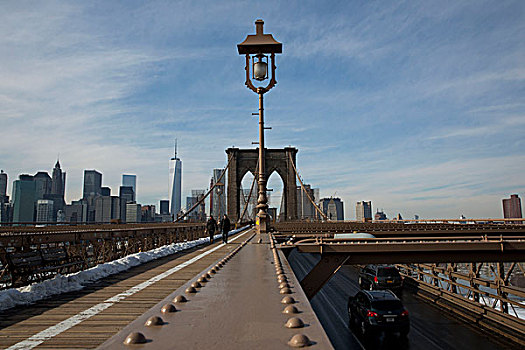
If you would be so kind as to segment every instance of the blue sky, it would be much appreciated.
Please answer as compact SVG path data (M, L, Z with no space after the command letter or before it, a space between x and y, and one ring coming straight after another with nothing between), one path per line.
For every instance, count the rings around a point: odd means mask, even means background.
M501 199L513 193L525 196L525 1L476 1L263 1L26 1L7 1L0 3L0 168L9 174L9 187L18 174L52 169L58 153L67 175L66 201L81 197L83 169L96 169L103 173L103 183L116 191L123 173L137 173L138 200L146 205L168 197L168 163L176 136L179 141L179 154L183 161L183 196L192 189L208 187L212 169L226 165L225 149L232 146L249 149L257 138L257 120L250 115L257 110L257 96L243 85L244 59L236 53L236 45L254 31L254 20L263 18L266 30L283 43L283 54L277 57L277 86L265 96L266 121L273 129L266 134L267 147L278 148L290 145L298 147L298 168L305 181L320 189L322 196L336 195L344 199L346 218L354 218L355 201L372 200L374 208L383 208L390 218L399 213L408 218L416 214L424 218L457 217L501 217ZM278 201L280 182L274 174L269 185L277 190L273 200Z

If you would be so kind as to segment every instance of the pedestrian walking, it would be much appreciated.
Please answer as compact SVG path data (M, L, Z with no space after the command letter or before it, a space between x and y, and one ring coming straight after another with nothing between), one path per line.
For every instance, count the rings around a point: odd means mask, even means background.
M230 221L226 214L225 214L221 222L221 224L222 238L223 242L227 244L228 236L228 234L230 230Z
M206 225L206 229L210 239L210 243L211 245L214 241L214 234L217 228L217 224L215 220L211 214L210 217L207 222Z

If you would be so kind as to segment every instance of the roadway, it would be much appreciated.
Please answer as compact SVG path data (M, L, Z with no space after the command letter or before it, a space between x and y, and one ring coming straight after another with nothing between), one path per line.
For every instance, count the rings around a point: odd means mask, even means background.
M408 292L402 293L401 300L409 312L411 323L411 329L407 339L403 339L396 335L383 335L366 340L361 337L358 329L349 330L348 325L347 305L348 297L357 293L359 289L357 282L357 269L351 266L343 266L311 301L312 306L332 343L335 349L424 349L428 350L441 349L473 349L480 350L503 349L513 348L499 343L489 336L451 317L444 315L442 311L420 300ZM318 261L319 257L313 254L300 253L293 251L289 257L289 263L300 281Z

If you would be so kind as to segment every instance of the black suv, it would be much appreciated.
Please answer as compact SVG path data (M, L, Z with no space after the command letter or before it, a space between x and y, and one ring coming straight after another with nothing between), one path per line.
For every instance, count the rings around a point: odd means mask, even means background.
M359 270L359 284L361 288L370 290L381 289L381 290L388 289L398 292L402 289L402 279L396 267L391 265L368 265Z
M349 326L359 326L363 336L367 337L378 331L399 332L402 337L406 337L410 329L410 324L408 312L404 307L402 303L392 291L360 291L354 296L349 298L348 304Z

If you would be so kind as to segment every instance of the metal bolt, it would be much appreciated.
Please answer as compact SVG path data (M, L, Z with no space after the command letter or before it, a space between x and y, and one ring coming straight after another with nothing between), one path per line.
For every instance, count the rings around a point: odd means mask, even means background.
M285 327L288 328L300 328L304 327L304 323L301 319L296 317L292 317L286 322Z
M177 303L182 303L187 302L187 300L185 296L183 295L178 295L174 298L174 302Z
M302 334L295 334L288 343L291 347L305 347L310 345L310 341L308 337L306 335Z
M201 276L201 277L206 279L210 279L211 278L210 274L206 273Z
M206 283L208 281L207 278L203 277L205 276L200 276L202 277L199 277L197 281L201 283Z
M294 304L295 302L294 298L290 296L285 296L281 301L282 304Z
M214 274L218 271L214 268L211 269L207 272L210 274Z
M280 289L280 294L291 294L292 292L290 288L286 287Z
M279 288L281 289L285 288L289 288L289 286L287 282L282 282L281 284L280 282Z
M158 316L152 316L146 321L145 326L149 326L148 327L152 326L163 325L164 323L164 321Z
M189 287L184 291L188 294L198 293L197 292L197 290L193 287L189 286L191 287Z
M197 282L193 282L191 285L191 287L196 288L200 288L202 287L201 283Z
M165 314L166 313L170 313L175 312L177 311L174 305L170 303L167 303L169 304L165 304L161 309L161 312Z
M277 279L279 283L284 282L288 281L286 280L288 279L284 276L281 276L277 278Z
M138 344L142 344L146 343L146 339L144 335L142 333L138 332L132 332L125 338L124 343L125 345Z
M299 313L299 310L293 305L287 305L283 311L283 313L288 314L295 314Z

